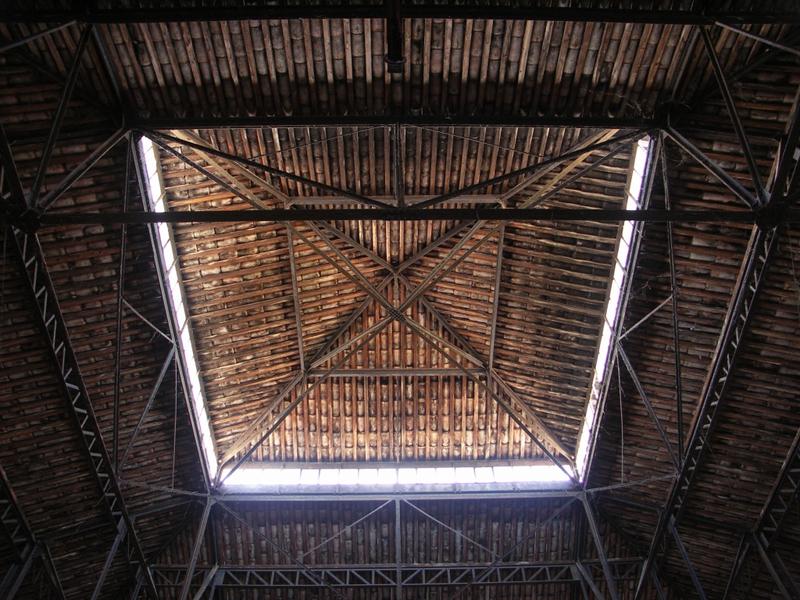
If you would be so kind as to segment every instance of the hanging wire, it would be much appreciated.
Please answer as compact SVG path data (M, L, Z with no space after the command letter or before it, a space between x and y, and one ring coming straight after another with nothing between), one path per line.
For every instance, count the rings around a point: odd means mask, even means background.
M624 464L624 450L625 446L624 439L624 427L623 404L623 398L621 378L620 367L620 361L616 360L616 365L618 384L618 389L620 413L620 431L621 469L621 482L625 482L624 473L625 475Z
M174 373L174 399L173 422L173 439L172 441L173 445L172 460L171 483L171 487L175 488L175 470L177 447L176 448L177 434L177 419L178 397L178 360L173 357Z
M471 137L453 132L431 127L418 125L412 125L413 128L431 132L443 137L452 137L479 144L529 157L540 158L545 158L550 155L528 152L507 146L502 145Z
M312 140L289 147L270 152L265 153L252 157L252 160L274 155L279 155L287 152L299 150L311 146L324 143L351 136L358 136L363 133L367 133L386 126L381 125L377 125L363 128L355 127L355 129L331 136L325 137L318 140Z

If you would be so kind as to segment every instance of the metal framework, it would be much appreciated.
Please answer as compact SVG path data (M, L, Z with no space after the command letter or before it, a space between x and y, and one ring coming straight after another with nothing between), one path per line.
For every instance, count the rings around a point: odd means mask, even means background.
M766 274L775 254L781 229L779 224L762 223L753 227L734 290L706 379L693 427L678 475L673 484L653 535L637 588L637 598L641 595L651 569L659 558L664 559L669 548L664 536L667 531L673 532L676 542L680 539L677 534L680 518L700 467L707 454L711 438L725 403L726 395L739 352L751 320L754 306L762 289ZM798 156L797 150L800 139L800 105L796 99L786 132L786 137L776 158L771 181L766 191L767 207L780 210L787 205L797 192ZM727 176L719 176L718 169L707 160L698 160L724 184ZM694 570L682 544L677 544L692 575ZM754 209L759 207L758 200L747 192L747 203ZM686 150L686 145L672 130L667 134ZM728 103L732 121L738 121L733 104ZM693 574L694 585L703 596L698 582ZM726 184L733 192L742 197L732 186Z
M756 550L782 596L788 599L800 597L800 589L783 563L774 546L781 533L785 520L800 496L800 430L798 430L783 463L781 470L771 492L751 533L742 537L726 588L724 598L727 600L736 588L741 572L753 549Z
M661 596L656 565L669 551L667 533L673 539L700 598L706 595L679 534L679 521L724 403L730 377L779 238L782 223L800 221L800 211L787 207L796 194L798 115L795 110L769 184L763 185L725 76L704 26L722 26L782 50L795 50L741 29L740 25L760 23L800 23L800 12L747 14L679 11L466 6L459 9L464 17L697 25L746 160L755 192L751 192L682 135L670 119L632 119L568 117L399 116L340 116L141 119L117 129L43 199L39 198L48 163L76 82L79 63L94 32L93 24L260 18L388 18L390 25L387 60L393 69L403 62L398 41L405 18L451 16L452 6L395 2L358 7L290 6L183 9L176 8L56 10L52 11L0 10L0 22L51 22L52 28L0 48L0 53L77 22L84 27L29 195L23 193L6 136L0 126L0 152L9 202L4 202L2 219L13 225L13 242L86 454L116 535L92 597L98 597L118 548L128 539L137 582L155 599L161 589L176 589L179 598L198 597L208 589L256 589L281 587L394 588L399 599L405 587L442 587L550 583L571 583L604 598L596 580L604 579L608 597L619 598L617 582L638 578L637 598L653 577ZM590 495L583 491L516 490L466 493L444 492L321 494L196 494L206 500L188 565L148 565L112 465L124 464L127 449L118 462L118 422L115 427L113 463L101 436L35 232L38 227L57 224L261 221L289 222L286 235L298 237L369 293L368 301L351 316L352 323L371 301L382 303L390 317L359 335L363 344L394 319L415 327L402 313L414 300L425 302L425 289L496 232L500 232L493 310L496 316L502 258L502 225L482 229L482 221L709 222L742 222L754 225L688 442L674 452L625 353L620 354L678 471L645 558L607 558ZM542 164L438 196L412 199L395 189L394 205L387 198L370 198L204 147L195 140L162 134L162 130L198 128L302 127L329 126L394 126L415 126L593 127L631 131L598 143L596 149L631 140L645 130L658 130L691 155L750 210L723 212L662 210L614 211L543 209L530 204L514 209L479 206L500 203L497 198L485 198L469 209L431 208L455 198L468 203L481 186L542 173ZM291 205L292 199L285 198L285 209L180 213L46 213L48 209L130 131L130 126L157 136L162 147L232 192L253 203L217 161L228 161L255 177L245 166L311 185L335 196L321 196L322 201L368 205L360 208L317 209ZM382 499L395 510L396 562L389 564L251 566L231 565L196 566L214 505L235 501L304 501L309 499L361 501ZM451 500L455 498L578 498L598 559L540 563L494 561L486 564L411 564L401 561L400 506L416 499ZM471 228L417 289L407 285L410 300L395 307L382 292L389 279L404 280L401 272L415 261L392 268L386 284L372 286L333 244L322 220L413 220L453 219L468 222L453 237ZM729 584L731 590L750 551L755 548L784 598L798 597L797 588L773 548L787 513L800 494L800 431L752 534L744 536ZM430 343L462 359L454 373L464 374L484 387L549 453L552 446L570 462L573 458L534 415L519 414L524 405L493 370L493 352L485 359L462 343L456 345L421 327L418 333ZM18 561L0 585L0 596L12 598L35 559L41 557L53 581L61 588L51 561L24 521L4 473L0 469L0 515ZM320 369L320 364L346 350L335 346L341 328L286 389L301 385L305 394L326 377L398 376L397 371ZM269 414L233 444L237 451L224 459L242 464L236 452L258 445L288 413L284 411L275 419ZM680 366L676 282L670 229L670 271L677 372ZM167 142L186 144L211 166L204 166L173 150ZM324 251L290 223L306 222L327 247ZM176 349L172 348L137 427L138 431ZM445 374L443 369L410 370L407 375ZM402 167L398 143L394 150L396 174ZM296 314L299 349L303 355L302 329ZM123 304L121 278L117 310L119 320ZM350 249L366 251L351 240L343 239ZM453 334L452 326L439 314L439 323ZM457 257L468 241L476 240L472 247ZM500 386L502 394L492 392L492 382ZM681 402L679 372L677 398Z
M475 18L588 22L637 23L687 25L713 25L720 22L729 25L772 23L800 23L800 14L796 11L714 11L625 9L530 6L524 3L510 3L498 5L453 4L445 2L428 4L395 2L394 18L452 18L455 8L461 18ZM73 21L87 23L120 23L267 19L336 18L366 18L381 19L387 16L386 3L376 2L356 6L338 5L290 5L267 2L241 2L238 6L185 8L165 6L146 8L85 8L40 10L8 9L0 11L0 21L35 23L60 23Z
M59 577L54 565L47 546L36 538L27 521L4 469L0 464L0 530L12 549L13 559L9 569L0 580L0 597L9 600L13 600L35 561L40 560L50 586L49 590L63 600L65 596Z
M467 585L480 586L576 583L585 580L576 573L575 567L580 564L592 579L602 576L602 566L598 560L579 561L528 562L460 564L389 564L307 565L303 568L277 565L260 567L236 566L201 567L194 570L193 584L199 588L210 572L215 590L248 590L309 587L358 588L429 588L442 587L455 588ZM185 580L187 569L185 565L153 565L157 589L176 589ZM614 581L631 581L637 577L641 564L641 558L609 558L608 563Z
M143 572L150 596L156 599L156 592L148 563L129 514L108 452L71 344L68 332L37 236L12 227L12 248L24 272L25 281L42 330L47 339L51 356L67 401L67 407L77 427L82 448L100 490L102 503L116 532L126 531L132 552L128 557L131 566ZM15 166L12 153L3 132L0 136L0 156L2 160L3 180L8 182L9 202L18 207L26 206L26 202Z
M606 588L616 598L617 583L636 581L643 561L638 557L606 557L590 503L584 492L560 496L563 501L558 508L536 525L525 539L516 541L499 554L419 508L411 499L398 497L388 499L303 553L291 553L238 517L229 498L207 498L199 524L189 564L159 564L152 569L158 590L180 590L180 597L188 597L194 590L194 598L198 598L207 590L249 590L289 588L327 588L337 594L336 590L344 588L364 588L393 590L395 600L399 600L406 588L449 588L456 598L471 586L524 585L557 583L587 585L603 598L596 579L604 579ZM267 565L196 565L197 555L210 508L214 503L234 518L236 525L247 528L287 559L287 564ZM307 555L335 540L345 531L378 512L391 509L394 515L394 562L383 564L353 564L317 565L302 562ZM511 554L543 526L561 515L570 519L575 518L567 511L575 499L580 499L584 507L575 516L583 512L597 546L598 558L585 560L530 562L510 560ZM405 563L401 509L404 505L419 514L491 556L492 562L424 563Z

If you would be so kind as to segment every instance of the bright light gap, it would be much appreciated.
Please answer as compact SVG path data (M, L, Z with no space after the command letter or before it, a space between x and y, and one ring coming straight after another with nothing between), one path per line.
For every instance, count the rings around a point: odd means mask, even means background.
M206 459L211 480L217 475L217 458L203 389L193 341L190 330L185 298L181 284L176 248L170 225L160 222L155 228L159 247L159 258L163 270L170 309L177 329L177 342L184 370L187 376L192 409L199 428L200 443ZM143 157L150 207L155 212L166 212L165 197L155 146L149 138L142 136L140 143L140 150Z
M222 473L228 487L270 487L286 485L309 487L340 486L487 485L510 483L547 483L558 484L570 482L567 476L557 465L503 465L494 466L444 467L306 467L242 466L230 475ZM191 333L189 329L186 304L181 284L175 244L169 224L159 223L156 228L160 251L159 256L165 276L171 311L178 330L178 344L189 385L194 415L200 429L200 440L212 479L217 475L217 458ZM597 409L612 355L611 350L620 314L621 293L625 283L635 229L633 221L625 221L623 225L617 249L614 269L590 393L576 457L579 478L584 479L589 446ZM150 138L141 137L140 147L143 156L151 209L156 212L166 212L166 206L156 150ZM626 210L639 209L651 138L647 137L637 141L632 174L626 191Z
M328 467L315 465L282 466L271 466L267 464L245 464L229 475L223 469L223 476L226 488L236 489L247 488L265 489L289 487L316 488L339 487L376 488L405 488L417 486L434 487L449 486L489 488L508 484L562 487L570 482L569 477L558 466L551 464L529 464L513 465L506 462L499 464L490 461L483 466L459 466L455 463L450 463L446 466L439 466L433 463L429 466L408 467L400 466L367 466L361 465Z
M596 427L597 411L613 356L612 346L615 342L618 323L621 317L622 291L625 287L629 264L634 244L634 233L638 231L633 221L624 221L618 241L613 273L598 351L596 356L590 392L576 455L576 464L579 477L582 482L586 475L585 470L589 459L588 455L592 434ZM625 210L640 210L645 174L648 168L648 158L651 141L649 137L643 137L636 144L632 171L626 191Z

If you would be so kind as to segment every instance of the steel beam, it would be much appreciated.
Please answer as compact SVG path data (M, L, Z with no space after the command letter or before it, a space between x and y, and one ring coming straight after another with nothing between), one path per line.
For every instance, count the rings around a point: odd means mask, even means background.
M522 3L491 5L466 4L451 2L427 3L400 3L399 8L401 18L437 18L452 19L456 13L459 18L581 22L586 23L631 23L677 25L711 25L718 21L730 24L800 24L800 13L790 10L710 11L613 8L559 7L529 6ZM208 6L189 8L155 6L151 8L89 8L33 9L11 8L0 11L0 22L37 23L59 23L75 20L80 22L102 24L123 23L161 23L201 21L280 19L328 19L351 18L384 19L387 13L383 3L364 5L323 5L301 4L292 5L263 2L247 2L237 6Z
M86 158L59 182L56 187L43 198L39 206L40 210L45 211L49 209L74 183L82 177L102 158L122 139L126 136L127 132L126 128L120 128L114 132Z
M334 371L326 375L330 378L339 378L404 377L460 377L464 376L462 369L450 368L343 368ZM325 370L316 368L309 370L308 377L319 377L325 375ZM486 370L481 368L469 369L471 375L479 377L487 376Z
M160 138L163 143L170 142L179 144L208 155L228 160L234 163L268 173L273 176L297 182L323 192L327 192L339 197L349 198L361 204L383 208L390 208L390 205L374 200L369 197L299 175L275 168L260 162L222 151L205 143L199 143L190 139L161 132L143 130L142 133L153 138Z
M780 535L786 518L800 496L800 428L796 434L787 454L775 483L762 509L751 535L743 537L725 590L725 600L736 588L737 580L750 554L751 549L755 547L763 561L782 593L793 586L791 578L774 565L769 554L774 543Z
M646 133L641 130L635 130L612 136L606 136L599 142L586 146L582 146L556 156L544 159L534 164L468 185L462 188L447 192L415 205L416 208L429 208L465 195L473 194L488 187L503 183L516 178L531 176L551 168L555 164L559 164L570 159L577 159L588 156L591 152L640 138ZM523 205L528 206L532 202L527 202Z
M13 41L0 46L0 54L12 49L25 45L37 39L50 35L75 24L75 21L67 21L67 22L50 27L41 31L36 32L19 39Z
M753 307L761 291L767 267L777 246L778 228L764 229L754 226L734 292L705 384L689 442L680 471L672 487L667 501L656 528L638 586L637 597L641 594L649 569L656 557L662 550L663 535L669 524L678 522L698 469L705 457L711 436L716 426L727 392L735 362L751 319Z
M399 584L404 588L453 588L467 584L479 586L551 584L556 583L572 583L581 580L574 572L575 563L568 561L546 562L448 563L400 564L399 569L396 564L365 564L285 566L242 566L220 565L215 573L222 576L217 585L217 590L260 590L286 588L381 588L396 589ZM186 565L160 565L153 568L157 587L166 591L179 587L186 576ZM615 581L634 580L642 560L638 558L609 558L608 564ZM197 567L194 572L195 578L205 577L214 567ZM588 560L581 563L587 571L601 568L599 561Z
M665 130L665 134L677 144L682 149L711 174L724 186L736 196L749 208L754 210L761 207L760 201L754 197L752 193L723 169L694 144L674 128L669 125Z
M91 597L91 600L98 600L101 596L104 584L108 574L112 566L120 545L127 535L127 529L124 521L119 521L120 528L115 537L107 556Z
M205 575L198 589L193 597L193 600L202 600L206 590L212 585L217 575L219 569L219 565L215 564L207 570ZM210 597L213 597L213 590Z
M492 489L472 490L455 484L444 486L430 486L422 485L409 489L389 489L378 491L366 491L345 486L340 486L330 490L314 492L296 488L283 488L270 493L225 490L214 494L214 498L219 502L325 502L329 501L342 502L381 502L392 501L396 499L414 501L441 501L452 502L460 500L471 500L492 501L516 499L521 500L529 500L556 499L571 500L579 497L583 492L571 489L546 489L513 484L492 486Z
M765 548L769 549L779 536L790 510L795 504L800 496L800 428L796 434L782 465L779 475L767 500L760 514L759 520L755 528L757 535L763 536Z
M129 533L133 555L130 559L132 565L136 564L145 571L148 593L155 599L156 593L145 554L134 529L97 420L71 344L65 320L60 310L54 286L50 277L38 238L14 227L12 233L13 250L17 256L24 274L24 278L43 333L47 338L49 350L67 401L67 407L77 427L82 448L100 490L102 503L113 526L115 532L120 530L123 522ZM0 148L3 161L4 178L12 182L9 186L12 192L21 188L9 149ZM26 205L24 197L12 196L11 203L18 209L23 209Z
M368 127L390 127L397 125L404 127L434 127L438 128L495 127L525 128L544 127L618 129L653 129L662 126L661 120L643 117L612 117L588 115L583 117L525 115L527 116L458 114L452 115L417 115L405 113L403 114L371 115L297 115L210 117L137 118L131 125L135 129L159 131L207 129L262 129L285 128Z
M226 223L237 222L252 223L271 222L276 223L343 220L362 221L410 221L473 220L503 222L571 222L616 223L627 221L638 223L800 223L800 209L787 209L780 212L756 212L728 210L675 210L647 209L635 210L617 209L517 208L511 209L478 207L470 208L420 209L409 207L402 209L296 209L171 211L156 213L132 212L104 212L100 213L64 212L40 215L0 214L0 220L32 231L40 227L71 225L184 223Z
M178 600L188 600L196 565L205 537L206 528L211 510L214 504L213 500L209 497L204 506L199 522L197 532L184 578L181 585Z
M35 174L28 203L33 208L38 204L39 196L49 164L50 158L59 134L60 128L78 78L80 67L91 33L92 25L83 28L64 87L51 124L49 134L43 150L37 170Z
M13 600L23 583L35 560L39 556L40 550L39 546L35 545L26 550L26 554L22 558L22 562L13 565L0 582L0 597L4 600Z
M654 532L636 591L636 599L640 598L650 570L658 555L665 553L664 535L669 525L677 526L696 475L705 457L722 408L738 355L751 320L753 308L760 294L766 274L775 254L780 234L779 226L755 226L752 231L704 385L681 470L674 482ZM768 207L781 209L797 189L798 175L796 151L800 137L800 93L798 93L787 130L786 139L778 153L769 190L770 199Z
M395 498L394 505L395 551L396 564L395 573L395 600L402 600L403 584L403 576L402 569L403 565L401 516L401 501Z
M602 569L606 582L608 593L612 600L617 600L619 596L616 585L616 578L612 569L611 564L607 557L602 539L595 519L594 510L588 497L584 495L581 500L589 527L589 528Z
M756 194L756 206L764 206L768 199L761 179L753 152L737 110L735 101L729 87L728 82L706 27L701 27L700 32L704 45L706 53L709 59L728 112L748 167Z
M30 549L36 545L36 540L20 506L3 467L0 464L0 529L9 542L16 560L20 560L29 554Z
M706 600L707 597L696 570L691 560L675 525L674 521L668 525L670 533L673 538L685 565L686 565L688 571L696 592L701 600Z
M172 345L163 363L154 383L143 410L119 462L115 465L117 472L122 472L128 456L156 398L159 390L169 368L176 356L176 346Z
M48 273L43 254L37 237L15 229L13 233L14 248L24 268L27 283L39 317L42 328L47 337L52 358L56 365L71 414L79 429L82 446L102 494L103 503L116 531L120 526L120 521L124 521L129 531L134 553L132 563L137 564L148 573L147 561L127 511L120 487L113 470L111 462L71 345L65 322L60 310L53 285ZM149 585L151 596L155 598L154 586Z
M121 391L122 345L122 325L127 246L127 225L122 224L120 235L120 257L118 265L116 312L115 318L116 322L115 340L114 393L113 401L114 409L112 429L112 457L114 469L119 470L119 435ZM123 212L128 211L131 169L133 156L133 148L129 138L126 159L123 186Z
M675 453L666 431L657 415L631 362L621 344L618 341L617 348L617 352L637 391L647 412L654 424L659 435L664 443L666 451L676 471L680 468L679 460Z
M40 547L26 519L4 470L0 464L0 529L8 540L14 556L14 561L0 582L0 598L13 598L26 576L33 562L40 554Z
M729 24L718 20L715 24L720 27L727 29L745 37L752 39L776 49L792 54L796 56L800 56L800 49L790 46L785 43L768 38Z
M674 350L675 385L676 401L678 448L678 460L682 463L684 450L683 398L682 377L682 366L680 332L679 328L678 295L678 289L674 241L673 224L668 222L667 227L668 258L670 275L672 331ZM672 210L668 173L667 150L662 134L662 146L660 160L661 171L663 186L664 205L666 210Z
M763 541L759 535L752 535L751 542L756 549L780 594L786 600L797 600L800 596L800 590L797 586L774 550L770 551L765 547Z

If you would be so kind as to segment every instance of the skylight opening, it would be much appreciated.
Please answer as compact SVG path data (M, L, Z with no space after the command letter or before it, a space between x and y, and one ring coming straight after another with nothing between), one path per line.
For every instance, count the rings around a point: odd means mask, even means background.
M596 423L598 407L607 383L607 375L613 363L613 346L616 342L617 329L619 321L622 316L622 293L625 287L634 244L635 225L633 221L625 221L622 226L615 259L613 275L606 308L600 342L595 362L590 393L576 454L576 464L578 475L581 481L585 480L592 435L598 424ZM648 135L636 143L632 171L627 185L625 206L625 210L639 210L642 206L642 196L650 151L651 139Z
M317 489L324 492L326 488L392 489L457 487L461 489L472 487L504 489L509 486L562 487L570 482L568 475L557 466L550 464L528 464L514 465L507 462L499 465L462 467L458 466L385 467L351 466L341 467L295 466L243 465L228 475L227 470L223 470L224 487L232 490L251 489L259 491L284 488Z
M377 467L373 466L335 467L292 467L249 464L242 466L232 472L222 471L226 487L267 489L278 487L296 487L306 489L322 489L334 487L376 488L453 487L496 487L526 485L555 488L569 485L571 472L553 464L476 466ZM177 341L202 449L211 479L216 477L218 469L217 456L183 293L175 244L170 225L160 222L155 228L170 308L177 331ZM622 306L622 297L637 230L633 221L626 221L622 225L600 342L595 362L591 390L576 455L577 476L584 480L598 407L613 359L612 350ZM166 213L165 195L160 173L156 148L149 138L142 137L140 143L151 210ZM651 138L647 137L637 141L631 176L627 186L625 208L629 210L640 209Z
M168 297L168 301L177 332L177 343L184 371L188 380L189 393L195 418L199 431L200 444L206 460L210 478L215 478L217 471L217 458L203 388L201 384L198 364L189 325L188 315L183 290L181 284L176 248L170 227L167 223L158 223L155 229L158 242L159 258L165 279L165 287ZM140 149L144 164L149 205L152 211L159 213L166 212L165 196L155 147L150 139L143 136L140 140Z

